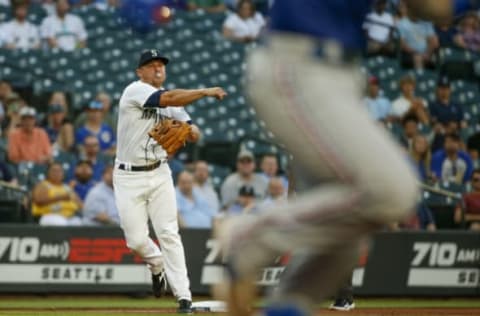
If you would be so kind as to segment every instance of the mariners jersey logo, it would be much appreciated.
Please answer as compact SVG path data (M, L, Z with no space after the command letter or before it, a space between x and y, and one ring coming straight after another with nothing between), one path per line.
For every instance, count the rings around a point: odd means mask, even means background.
M142 114L141 119L145 119L147 120L154 119L156 123L157 122L163 120L167 118L167 116L162 115L160 109L158 108L144 108L142 112Z

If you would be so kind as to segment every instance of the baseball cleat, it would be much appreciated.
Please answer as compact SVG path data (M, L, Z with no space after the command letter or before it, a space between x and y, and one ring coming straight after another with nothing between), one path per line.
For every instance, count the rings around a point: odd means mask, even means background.
M354 309L355 307L355 303L352 301L354 300L342 299L337 299L334 303L330 305L329 309L333 310L342 311L349 311Z
M152 279L152 287L153 295L158 298L159 297L166 293L167 287L167 282L164 270L158 274L154 275L153 273L151 277Z
M179 306L178 304L177 313L180 314L193 314L192 306L192 302L190 300L184 299L180 299L178 302Z

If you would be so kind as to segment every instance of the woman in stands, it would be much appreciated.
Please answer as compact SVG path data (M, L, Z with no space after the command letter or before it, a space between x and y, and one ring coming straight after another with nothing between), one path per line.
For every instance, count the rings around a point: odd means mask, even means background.
M410 152L410 156L415 164L417 168L418 174L421 181L433 180L434 176L431 170L431 157L432 157L428 141L426 137L422 135L418 135L413 139L413 143Z
M53 163L48 166L46 179L40 182L34 187L32 197L32 213L34 217L39 217L39 221L40 225L60 226L73 225L80 225L82 222L80 218L76 216L83 204L77 195L67 184L63 183L64 177L64 173L62 165L58 163Z
M242 0L238 3L236 12L228 16L223 25L223 35L228 39L240 42L246 43L254 41L257 39L261 31L265 25L265 21L261 13L257 12L252 1L248 0Z

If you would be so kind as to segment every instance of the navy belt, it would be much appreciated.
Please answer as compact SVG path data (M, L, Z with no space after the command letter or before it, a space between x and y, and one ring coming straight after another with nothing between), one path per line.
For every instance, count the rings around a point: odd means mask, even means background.
M139 166L132 165L130 166L126 166L128 165L124 163L120 163L117 167L121 170L130 171L136 171L134 172L141 171L150 171L155 169L159 167L162 163L166 163L168 161L166 160L161 160L149 165Z

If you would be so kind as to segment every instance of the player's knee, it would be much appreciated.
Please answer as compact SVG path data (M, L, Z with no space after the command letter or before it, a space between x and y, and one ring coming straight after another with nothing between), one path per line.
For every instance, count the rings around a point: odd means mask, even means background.
M127 247L130 249L134 252L142 256L146 253L149 247L149 244L147 239L143 238L137 238L133 237L135 238L128 238L127 243Z

